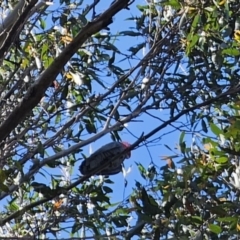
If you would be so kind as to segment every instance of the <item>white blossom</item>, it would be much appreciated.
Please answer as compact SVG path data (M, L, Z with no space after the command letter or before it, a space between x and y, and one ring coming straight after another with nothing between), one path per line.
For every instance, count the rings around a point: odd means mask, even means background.
M183 170L179 168L176 170L176 171L178 175L183 175Z
M71 179L70 178L71 173L70 175L71 167L72 166L60 166L61 174L62 172L61 179L61 183L60 181L61 186L64 186L69 184Z
M80 86L84 84L83 77L83 76L79 74L81 73L76 73L70 72L70 73L72 77L72 79L75 83L76 84Z
M141 91L142 90L146 89L150 81L151 80L147 77L144 77L142 81L141 87Z
M232 172L230 179L229 179L231 184L235 187L235 188L240 189L240 179L239 168L238 166L235 172Z
M19 185L21 177L21 172L19 171L17 175L13 180L13 181L15 185Z
M122 170L124 178L126 178L126 177L132 170L132 166L130 166L127 170L123 167L122 166Z

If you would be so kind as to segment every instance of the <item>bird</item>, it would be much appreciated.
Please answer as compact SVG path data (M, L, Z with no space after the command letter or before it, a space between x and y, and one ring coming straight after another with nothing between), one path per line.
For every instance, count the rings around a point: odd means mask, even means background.
M124 160L130 158L132 153L128 152L121 154L126 148L130 147L130 144L127 142L118 142L114 141L107 144L103 146L96 151L83 161L80 166L79 169L82 175L85 175L93 171L98 168L102 165L107 162L109 162L109 165L108 165L97 173L95 174L98 175L113 175L117 174L122 171L122 164Z

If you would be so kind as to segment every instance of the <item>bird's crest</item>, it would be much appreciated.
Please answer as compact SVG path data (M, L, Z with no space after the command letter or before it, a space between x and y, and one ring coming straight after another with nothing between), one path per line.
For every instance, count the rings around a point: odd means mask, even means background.
M128 142L122 142L122 144L126 147L130 147L131 143L130 145Z

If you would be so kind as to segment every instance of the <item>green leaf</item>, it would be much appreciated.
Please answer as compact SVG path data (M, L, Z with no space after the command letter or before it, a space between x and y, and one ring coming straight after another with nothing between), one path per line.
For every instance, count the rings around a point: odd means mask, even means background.
M88 132L89 133L96 133L97 132L96 128L94 124L88 120L85 125L86 129Z
M208 131L206 123L204 120L204 119L201 120L202 129L206 134Z
M113 131L115 132L111 132L111 138L115 141L121 141L121 137L119 136L118 131Z
M186 149L186 144L187 143L183 142L179 144L180 146L180 151L183 153L185 153Z
M57 124L61 122L62 115L59 113L58 115L57 113L55 120L55 124Z
M44 195L45 197L50 196L51 196L54 191L55 190L53 190L49 187L46 185L42 183L33 182L31 185L33 187L35 191Z
M171 151L172 151L171 147L167 146L169 145L164 144L165 147Z
M12 202L9 206L9 210L14 211L18 211L19 210L19 206L14 202Z
M118 33L122 35L133 36L139 36L143 35L139 32L127 31L121 31L123 32Z
M128 224L127 225L127 220L128 216L114 216L112 219L112 220L116 226L120 228L123 227L127 226Z
M129 209L127 208L118 208L116 211L117 214L121 214L125 215L129 214Z
M167 1L162 1L163 5L170 6L171 6L176 9L178 9L182 6L181 5L178 0L171 0Z
M185 136L185 131L182 131L181 135L180 136L179 143L180 145L183 141Z
M45 151L44 147L40 141L39 140L37 148L38 152L43 159Z
M118 121L120 117L120 115L117 109L114 114L114 117L116 121Z
M133 53L131 54L133 55L137 54L138 51L144 48L142 47L145 47L146 43L144 42L140 44L139 44L135 47L131 47L127 50Z
M103 190L104 190L106 194L111 193L114 191L110 188L106 186L103 186Z
M217 225L213 224L209 224L208 226L210 231L217 234L220 234L222 231L221 227Z
M191 218L191 222L198 224L202 224L203 219L201 218L203 217L197 216L192 216Z
M147 174L146 170L141 163L136 163L137 166L141 175L145 180L146 178L146 172Z
M41 58L47 57L47 54L49 50L49 48L48 44L43 44L42 48L41 49ZM43 60L45 60L44 58Z
M218 136L221 134L223 134L223 132L218 126L213 123L210 123L210 128L213 133Z
M196 115L195 111L191 117L190 122L191 120L191 127L193 127L196 121L197 113Z
M228 162L229 158L225 156L221 157L217 157L216 159L216 162L220 164L223 164Z
M189 42L190 40L189 50L190 50L195 46L199 39L199 35L192 35L194 36L190 35L188 37Z
M38 19L40 20L40 27L44 30L46 27L46 23L42 18Z
M231 56L239 56L240 55L240 51L238 49L234 48L229 48L222 50L222 54L225 54Z
M204 8L204 9L209 12L213 12L214 10L215 9L211 7L208 7Z
M148 9L148 6L146 5L137 5L136 7L142 12Z
M45 59L44 60L44 67L47 68L48 68L55 59L53 57L49 57Z
M5 170L1 169L0 170L0 183L3 183L6 179L8 177Z
M196 28L199 22L200 16L198 13L194 18L194 20L191 27L194 29Z
M115 45L109 42L108 41L107 45L103 45L102 47L107 50L112 50L114 55L116 53L121 53Z
M237 215L236 217L228 216L230 217L226 217L220 218L222 217L218 218L217 217L217 221L222 222L236 222L238 219Z

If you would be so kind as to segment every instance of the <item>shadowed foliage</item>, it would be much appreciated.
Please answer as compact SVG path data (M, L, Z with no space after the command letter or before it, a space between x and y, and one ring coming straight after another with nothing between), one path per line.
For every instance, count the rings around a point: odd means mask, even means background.
M235 0L190 1L174 0L164 1L116 0L111 3L102 0L82 1L61 0L54 2L30 0L10 1L1 1L0 48L0 196L1 205L0 237L29 237L33 239L58 238L62 236L101 239L238 239L239 230L240 150L240 103L239 92L240 20L239 16L240 2ZM119 152L100 166L82 176L78 170L81 163L90 163L88 148L96 140L103 141L107 137L116 142L131 139L131 145ZM120 172L120 165L108 165L129 155L130 151L138 157L136 164L139 175L128 167L118 174L125 180L125 188L131 179L135 179L133 189L116 203L112 199L117 190L115 178L97 175L113 167L110 175ZM143 145L148 152L149 159L143 159L140 152ZM164 139L176 135L180 137L169 143ZM152 154L152 148L159 148L159 155Z

